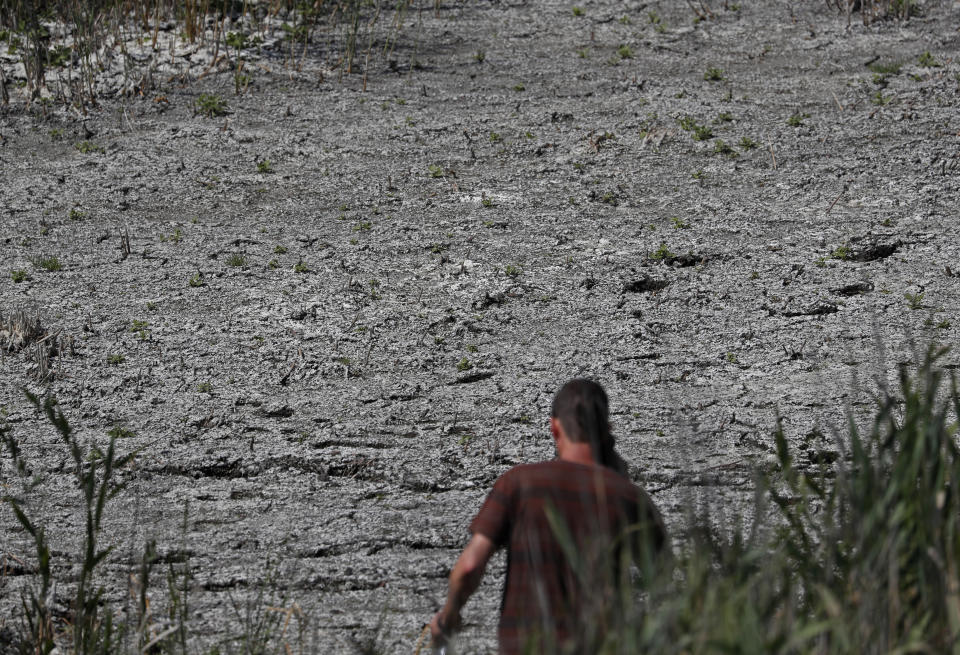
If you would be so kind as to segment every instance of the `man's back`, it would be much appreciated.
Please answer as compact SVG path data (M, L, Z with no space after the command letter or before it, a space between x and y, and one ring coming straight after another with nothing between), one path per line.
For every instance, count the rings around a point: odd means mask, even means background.
M574 645L588 631L603 628L592 624L615 602L623 554L639 557L651 556L665 547L666 537L661 518L646 494L623 476L605 467L558 460L514 467L499 479L469 529L490 539L498 546L508 546L508 566L499 631L501 653L520 653L535 640L541 652L557 652L562 644Z

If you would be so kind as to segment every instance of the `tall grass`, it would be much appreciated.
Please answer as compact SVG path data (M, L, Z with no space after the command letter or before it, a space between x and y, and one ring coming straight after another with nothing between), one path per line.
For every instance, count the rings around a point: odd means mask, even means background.
M898 389L878 392L874 416L865 430L852 419L837 440L837 459L802 467L780 428L776 429L777 465L757 472L755 502L750 522L710 514L709 508L692 509L684 520L675 567L643 565L639 587L626 586L616 611L600 618L605 629L585 632L584 652L614 654L811 653L960 653L960 450L957 445L960 399L956 379L939 365L947 349L930 348L914 371L900 368ZM43 528L28 513L25 500L36 486L29 476L30 466L10 430L0 425L0 439L22 484L20 493L3 497L34 544L36 584L23 595L14 649L21 654L50 653L54 647L73 653L191 653L189 567L171 568L166 581L169 602L166 620L151 616L147 596L156 555L155 543L146 545L135 589L136 611L122 615L105 602L94 572L110 551L98 546L99 527L110 497L121 488L114 475L131 457L116 455L112 441L106 452L80 445L55 402L31 397L60 436L74 463L73 476L83 498L86 529L79 581L60 584L74 593L67 618L55 617L52 610L57 583L52 572L51 551ZM226 652L260 653L289 651L296 638L297 652L320 652L304 640L305 619L298 608L264 587L250 601L232 603L240 633L220 641Z
M322 53L336 56L332 65L349 74L355 72L355 60L365 39L364 74L369 66L371 53L377 53L374 28L383 12L394 12L395 20L382 36L384 53L394 43L411 0L197 0L0 0L0 28L6 36L5 48L19 56L25 68L27 99L53 98L83 108L95 104L102 93L142 94L151 91L160 63L173 63L177 46L196 45L205 48L213 60L204 74L222 62L235 71L237 93L246 88L241 51L272 37L282 37L278 52L287 68L301 70L309 48L320 32L324 35ZM124 78L121 89L105 89L97 82L104 71L116 70L119 57Z
M757 474L757 498L752 525L719 528L708 513L693 514L688 520L685 545L674 580L654 580L631 610L614 618L618 626L594 647L597 653L960 653L960 452L956 443L960 402L955 378L937 366L947 349L930 348L915 373L902 366L898 391L879 395L870 428L862 431L851 418L845 434L837 438L839 456L833 465L822 463L812 470L801 469L781 429L775 431L778 467Z

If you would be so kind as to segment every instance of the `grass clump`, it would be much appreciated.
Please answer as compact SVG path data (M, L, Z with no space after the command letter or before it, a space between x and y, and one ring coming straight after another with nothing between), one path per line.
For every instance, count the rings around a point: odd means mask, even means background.
M617 50L617 54L620 59L632 59L634 55L630 46L626 44L621 44Z
M716 139L714 146L714 153L722 155L731 158L735 158L739 156L737 152L728 144L720 139Z
M76 143L74 148L81 154L89 154L96 153L103 154L105 151L103 147L95 144L87 139Z
M848 246L839 246L833 250L830 255L831 258L843 261L850 259L853 254L851 250Z
M209 118L221 116L227 114L228 106L227 101L215 94L202 93L197 99L195 103L195 112Z
M661 243L657 250L650 253L649 258L654 261L661 261L677 256L673 252L669 250L665 243Z
M226 260L226 265L232 267L243 267L247 265L247 260L245 256L239 253L232 253Z
M799 127L803 125L805 119L810 117L810 114L806 113L798 113L793 114L788 118L786 122L788 126L795 127Z
M926 51L918 56L918 66L925 68L929 68L940 67L941 63L928 51Z
M876 62L868 65L869 70L878 75L898 75L902 67L902 63L898 62Z
M24 270L20 269L11 271L11 278L14 283L18 283L26 281L30 279L29 274Z
M721 81L724 79L723 74L723 70L719 68L715 67L708 67L705 72L703 78L706 81Z
M749 137L745 136L740 139L739 145L742 149L746 151L754 149L758 147L760 144Z
M707 125L699 125L691 116L684 116L678 120L679 126L685 131L691 132L692 138L697 141L704 141L713 138L713 133L711 128Z
M35 265L44 270L51 272L56 272L62 270L62 264L57 256L51 256L47 257L36 258Z
M955 652L960 629L960 453L956 439L960 401L956 380L937 365L947 350L931 347L919 359L916 371L900 366L898 389L880 388L873 415L863 430L851 415L847 428L830 440L812 431L802 447L793 447L779 425L772 434L775 450L773 466L755 469L756 490L752 521L743 523L730 516L712 516L709 506L690 511L682 525L684 545L673 567L639 563L644 592L641 596L625 594L620 607L603 613L608 627L604 634L584 634L585 652L683 654L744 653L796 653L853 655L862 653Z

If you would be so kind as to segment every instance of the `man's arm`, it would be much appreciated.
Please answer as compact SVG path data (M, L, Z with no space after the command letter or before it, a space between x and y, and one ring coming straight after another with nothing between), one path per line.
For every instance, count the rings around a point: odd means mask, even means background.
M481 534L474 534L461 554L450 573L448 595L445 605L433 618L430 625L434 644L442 645L450 635L459 630L461 623L460 610L478 587L490 558L496 549L494 542L489 538Z

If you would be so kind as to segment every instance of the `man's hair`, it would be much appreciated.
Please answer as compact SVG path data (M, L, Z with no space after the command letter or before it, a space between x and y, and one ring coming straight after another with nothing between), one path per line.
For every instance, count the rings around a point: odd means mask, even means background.
M608 398L602 386L591 380L579 378L567 382L557 393L553 401L551 415L561 423L568 437L575 442L586 442L590 444L595 462L622 474L627 475L627 467L624 461L616 452L614 438L610 430Z

